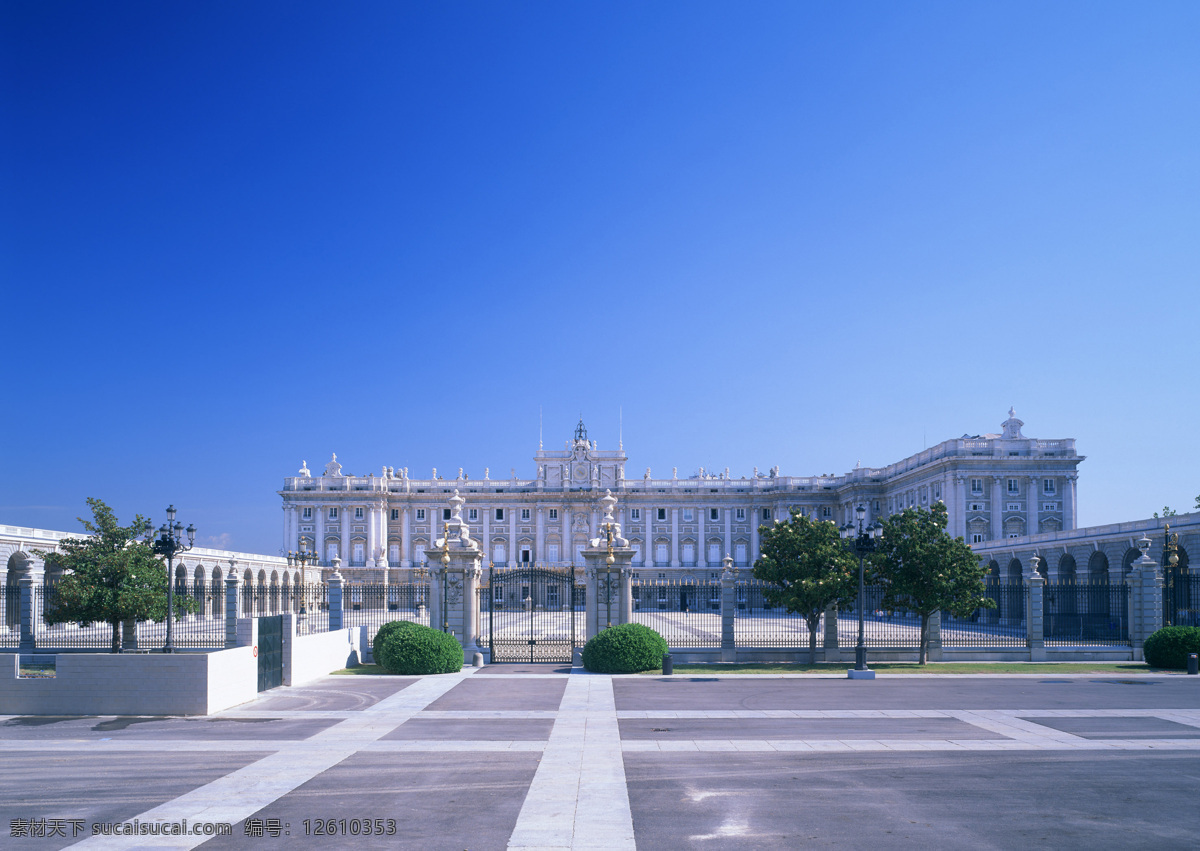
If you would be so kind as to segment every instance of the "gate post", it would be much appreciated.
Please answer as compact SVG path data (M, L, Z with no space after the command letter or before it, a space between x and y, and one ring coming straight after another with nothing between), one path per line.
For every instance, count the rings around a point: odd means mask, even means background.
M239 580L236 568L236 559L229 559L230 568L225 578L225 647L230 648L238 646L237 633L237 622L239 613L238 606L239 601L238 586Z
M735 620L737 604L736 599L736 579L733 569L733 558L727 554L723 560L723 569L721 576L721 662L736 662Z
M1030 558L1030 572L1027 589L1026 602L1026 619L1027 643L1030 661L1045 661L1046 657L1044 642L1044 623L1043 594L1044 578L1038 569L1041 559L1035 555Z
M24 576L19 579L20 615L20 631L19 654L32 654L36 646L37 627L41 617L41 612L37 610L34 590L35 586L32 576ZM37 585L42 589L44 607L45 584Z
M1148 556L1151 541L1144 536L1137 542L1142 554L1131 566L1131 570L1126 581L1131 587L1129 606L1131 644L1134 661L1143 661L1144 640L1163 626L1163 580L1159 565Z
M590 640L608 625L632 621L632 585L631 568L633 549L622 535L620 524L615 520L612 512L618 500L606 489L605 496L598 501L604 513L598 529L600 536L589 540L588 545L583 552L586 565L586 640Z
M330 632L341 630L344 624L343 607L343 578L340 572L340 558L334 558L333 563L333 574L327 579L328 623L328 628Z
M480 619L478 592L482 568L483 551L478 542L471 538L469 524L462 519L462 508L465 501L456 488L448 502L451 508L451 519L444 524L443 535L426 553L430 564L430 627L450 632L462 644L465 663L470 663L474 654L483 652L478 644Z
M838 607L836 603L826 608L824 615L823 648L824 652L824 662L842 661L839 647L838 630Z

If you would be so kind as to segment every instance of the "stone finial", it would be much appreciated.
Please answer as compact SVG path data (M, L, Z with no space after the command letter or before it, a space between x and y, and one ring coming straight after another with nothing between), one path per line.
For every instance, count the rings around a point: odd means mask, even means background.
M490 468L486 467L485 468L484 479L486 480L490 479Z
M734 561L731 555L726 554L722 560L723 568L723 573L727 576L733 574L733 563Z
M598 502L601 506L604 513L602 523L610 523L614 522L613 511L618 499L612 495L610 489L606 489L605 494Z
M1031 575L1036 576L1041 576L1039 569L1042 559L1036 555L1030 557Z
M644 478L644 479L649 480L651 477L651 468L647 467L645 471Z
M337 461L336 453L332 453L331 461L325 465L324 476L329 477L341 477L342 466Z
M452 496L448 501L451 506L451 518L454 522L462 524L462 507L466 500L460 496L459 491L455 489Z
M459 468L458 469L458 474L457 476L458 480L462 480L464 477L463 468L461 467Z
M299 477L311 477L311 473L307 465L306 460L302 460L302 465L299 471Z
M1025 439L1020 428L1025 424L1015 416L1015 408L1010 408L1009 417L1002 425L1003 431L1001 437L1003 439Z
M1148 552L1151 545L1151 540L1146 536L1144 535L1137 543L1138 547L1141 552L1141 556L1139 560L1149 560Z
M672 477L673 479L677 479L677 467L673 467L672 470Z

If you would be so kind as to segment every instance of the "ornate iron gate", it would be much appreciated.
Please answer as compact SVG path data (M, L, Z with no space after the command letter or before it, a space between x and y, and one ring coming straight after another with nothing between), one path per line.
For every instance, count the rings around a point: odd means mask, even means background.
M523 566L510 569L489 569L488 586L481 598L481 608L488 618L488 637L492 662L571 662L576 644L576 599L573 569Z
M282 615L258 618L258 692L264 691L282 685L283 654L282 649Z

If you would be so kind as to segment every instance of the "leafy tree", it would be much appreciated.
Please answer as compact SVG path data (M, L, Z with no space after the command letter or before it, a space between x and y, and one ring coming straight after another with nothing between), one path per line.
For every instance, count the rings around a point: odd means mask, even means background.
M1195 499L1195 504L1194 508L1197 510L1200 510L1200 495L1196 495L1198 496Z
M1166 518L1172 517L1177 515L1176 511L1167 506L1163 506L1161 517ZM1160 513L1155 512L1152 517L1156 519L1160 517ZM1199 496L1197 500L1200 500Z
M815 661L817 628L822 614L829 606L851 601L857 592L857 558L842 546L837 528L833 522L812 520L793 508L791 521L761 527L760 558L754 563L753 574L756 578L775 587L764 590L764 595L770 604L784 606L789 613L799 613L805 618L809 631L810 662Z
M959 617L968 617L979 607L994 608L995 602L986 598L983 580L987 570L962 538L953 538L945 530L948 514L945 504L938 501L930 511L917 507L907 509L884 520L884 533L871 557L878 580L884 587L884 604L886 608L912 611L920 616L920 640L919 663L923 666L927 661L929 616L944 609Z
M153 553L149 545L137 540L146 521L138 514L130 526L121 526L110 507L100 499L88 498L87 502L92 511L93 521L78 518L91 537L61 540L59 552L40 553L47 562L63 569L66 573L48 594L45 615L47 623L109 623L112 628L111 653L121 653L120 624L127 619L160 621L166 616L167 575L164 565ZM176 597L177 618L193 601Z

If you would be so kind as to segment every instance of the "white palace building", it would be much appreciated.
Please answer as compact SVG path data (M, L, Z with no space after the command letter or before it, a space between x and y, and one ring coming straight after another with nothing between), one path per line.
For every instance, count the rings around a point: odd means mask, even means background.
M526 563L583 565L580 553L589 539L601 536L599 499L608 491L618 498L617 518L635 551L634 566L668 575L708 578L728 553L739 567L751 566L758 555L759 524L786 519L794 506L811 516L846 524L859 504L867 506L869 523L910 506L928 506L942 499L948 507L951 534L975 543L1076 529L1076 467L1084 458L1076 453L1073 439L1038 440L1022 435L1022 423L1011 409L1000 434L968 435L946 441L883 468L858 467L841 476L785 476L777 469L743 478L701 469L688 477L627 476L624 447L603 451L588 436L582 420L563 450L535 452L533 478L492 479L486 469L482 479L472 479L459 469L455 477L412 478L406 468L383 467L379 475L345 476L335 454L318 477L303 464L299 475L283 480L284 549L318 551L325 568L337 557L348 581L396 581L400 570L420 566L451 512L447 501L457 491L466 501L464 512L472 537L486 543L485 567Z

